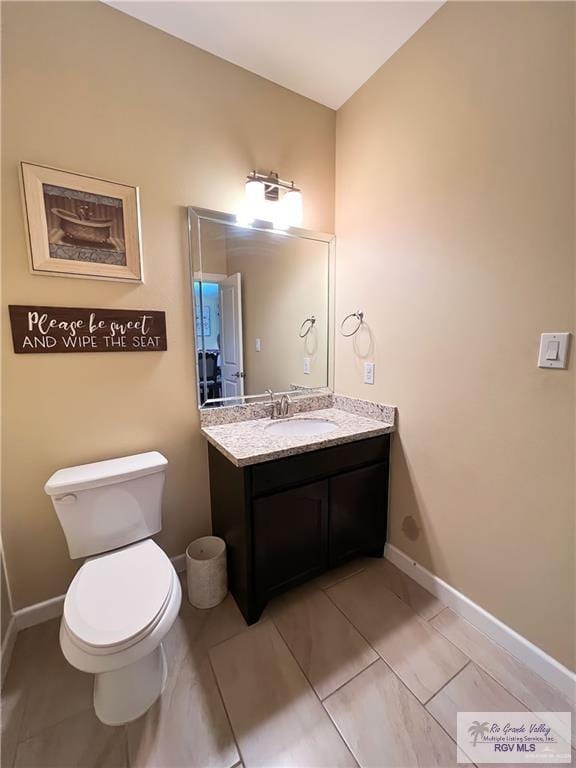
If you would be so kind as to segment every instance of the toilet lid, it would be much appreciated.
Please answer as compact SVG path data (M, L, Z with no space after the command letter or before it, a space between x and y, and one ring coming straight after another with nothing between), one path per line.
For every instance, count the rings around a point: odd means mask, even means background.
M76 575L66 595L64 607L64 619L69 630L84 643L98 647L123 644L141 634L153 623L165 606L170 596L174 569L166 554L150 539L86 561Z

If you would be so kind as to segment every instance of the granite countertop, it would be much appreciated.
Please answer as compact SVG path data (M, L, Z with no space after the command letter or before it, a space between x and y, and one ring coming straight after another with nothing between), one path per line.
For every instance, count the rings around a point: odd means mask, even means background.
M273 421L269 418L262 418L203 426L201 432L209 442L237 466L246 466L367 438L394 432L394 408L387 406L378 406L383 413L377 412L380 418L372 418L375 409L368 408L369 416L358 413L358 407L352 412L342 399L340 405L346 406L346 410L338 406L337 397L333 406L298 413L289 420L317 418L326 419L336 424L337 428L331 432L319 435L297 436L282 436L270 434L266 427L283 420ZM367 401L356 401L362 403Z

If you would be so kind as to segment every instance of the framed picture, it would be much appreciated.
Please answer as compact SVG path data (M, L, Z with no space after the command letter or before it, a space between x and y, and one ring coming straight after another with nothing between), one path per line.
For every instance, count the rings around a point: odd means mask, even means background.
M29 241L31 271L35 274L142 282L142 276L138 188L43 166L22 162L22 182Z
M196 333L198 337L202 336L202 332L206 336L211 336L211 321L210 306L202 306L202 325L201 327L199 308L197 308L196 313Z

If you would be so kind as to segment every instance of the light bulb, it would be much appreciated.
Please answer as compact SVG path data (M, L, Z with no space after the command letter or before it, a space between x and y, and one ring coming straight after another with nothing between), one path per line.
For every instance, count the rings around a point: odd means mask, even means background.
M264 183L254 179L249 179L245 185L245 192L243 201L240 203L237 214L237 222L243 226L249 226L255 219L260 218L264 202Z
M303 204L302 193L297 190L288 190L284 195L280 204L283 210L283 218L288 222L288 226L301 226L303 217Z
M256 204L260 204L264 199L265 190L263 182L254 179L250 179L246 182L245 189L245 197L247 201Z
M264 185L261 181L253 180L247 180L245 187L245 200L248 212L252 217L252 219L261 218L263 206L265 201L265 189Z

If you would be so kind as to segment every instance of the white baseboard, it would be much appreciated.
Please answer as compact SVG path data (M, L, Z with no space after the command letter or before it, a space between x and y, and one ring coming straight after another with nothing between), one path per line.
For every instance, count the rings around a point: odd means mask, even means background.
M544 651L508 626L460 592L413 560L393 545L386 544L385 557L455 612L497 643L537 674L572 700L576 690L576 675Z
M16 626L16 622L13 615L9 621L4 638L1 645L1 657L0 661L1 671L1 683L3 683L9 666L18 631Z
M61 595L42 602L31 605L19 610L14 613L14 619L17 631L20 631L27 628L44 622L62 615L65 595Z
M171 560L176 571L180 573L186 570L186 554L182 552L182 554L172 557Z

